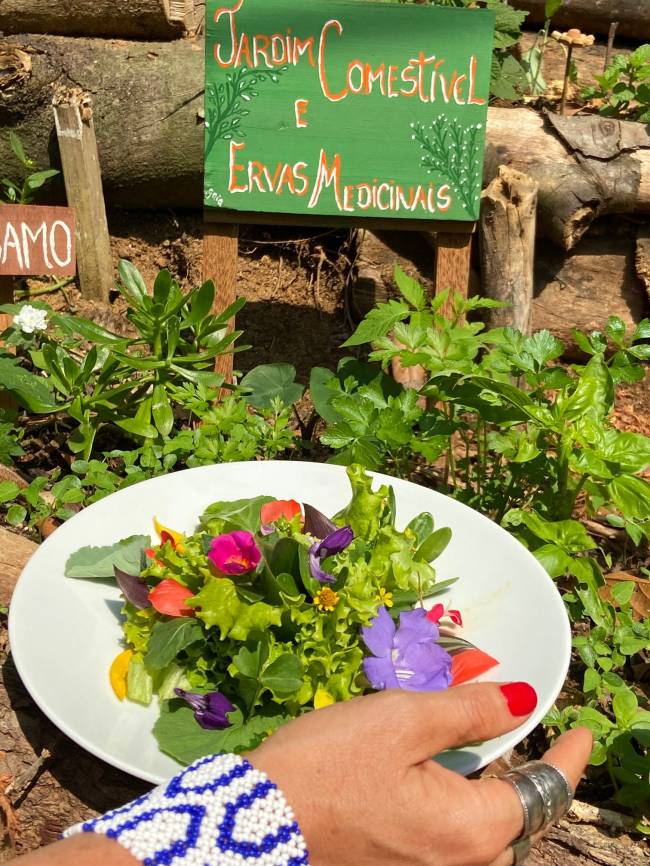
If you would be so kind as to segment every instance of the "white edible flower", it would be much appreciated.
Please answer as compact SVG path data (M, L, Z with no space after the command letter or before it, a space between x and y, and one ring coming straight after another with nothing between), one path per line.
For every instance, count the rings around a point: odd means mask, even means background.
M36 308L28 304L22 307L19 313L13 317L13 324L21 329L22 333L31 334L37 331L43 331L47 329L47 311Z

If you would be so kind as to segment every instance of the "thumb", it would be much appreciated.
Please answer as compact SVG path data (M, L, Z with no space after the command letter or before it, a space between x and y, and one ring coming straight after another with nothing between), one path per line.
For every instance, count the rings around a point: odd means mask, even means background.
M486 683L457 686L443 692L432 693L428 692L412 693L411 724L401 740L412 754L414 762L420 762L444 750L494 738L515 729L522 724L537 706L537 694L532 686L524 682L502 684Z

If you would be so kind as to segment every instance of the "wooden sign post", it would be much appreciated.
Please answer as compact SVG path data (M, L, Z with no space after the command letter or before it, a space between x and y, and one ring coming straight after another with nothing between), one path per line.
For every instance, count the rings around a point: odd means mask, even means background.
M494 16L490 11L328 0L206 0L205 177L205 277L215 279L220 306L232 302L235 291L237 224L246 223L351 226L426 231L437 233L436 287L468 290L470 240L479 212L493 36Z
M76 270L75 247L75 216L73 208L53 207L8 204L0 206L0 304L11 303L13 299L13 277L36 275L74 276ZM0 333L8 326L7 317L0 314Z

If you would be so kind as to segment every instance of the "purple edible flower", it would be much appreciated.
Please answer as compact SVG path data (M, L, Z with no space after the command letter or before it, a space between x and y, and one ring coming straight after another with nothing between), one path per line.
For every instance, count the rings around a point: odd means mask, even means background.
M236 709L227 698L217 691L206 694L191 693L179 688L174 688L176 695L185 701L194 711L195 718L199 725L205 729L211 730L216 729L224 729L230 726L231 722L227 718L228 713L232 712Z
M145 609L152 606L149 596L149 587L143 579L138 576L129 574L114 566L114 572L117 583L122 593L128 601L135 607L139 609Z
M328 517L314 507L306 503L303 503L304 517L305 515L303 530L306 534L311 535L318 539L323 539L336 531L338 527Z
M363 665L365 673L372 687L378 690L396 688L414 691L442 691L451 685L451 669L452 659L449 653L438 644L439 631L436 625L427 619L427 611L420 609L402 612L398 629L385 607L381 606L370 626L362 628L363 641L374 656L363 659Z
M334 583L336 579L334 576L324 571L321 567L321 561L326 558L341 552L349 546L354 538L354 534L350 526L346 526L336 530L325 537L322 541L318 541L313 544L309 551L309 561L310 571L313 578L321 583Z

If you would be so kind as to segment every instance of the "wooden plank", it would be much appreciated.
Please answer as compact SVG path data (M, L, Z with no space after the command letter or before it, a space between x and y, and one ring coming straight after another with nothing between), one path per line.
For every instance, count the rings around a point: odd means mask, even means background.
M451 313L452 299L453 293L457 292L468 298L470 281L470 263L472 234L458 234L442 233L437 235L436 242L435 270L434 285L437 294L447 289L451 289L450 296L441 309L441 314L446 315Z
M16 582L27 562L38 547L38 545L21 535L0 527L0 604L5 605L9 603Z
M113 267L97 146L91 109L83 97L63 95L56 96L53 108L68 203L76 212L77 259L81 294L87 299L107 302L113 283Z
M75 251L75 214L72 208L26 205L0 206L0 275L23 276L27 275L54 276L74 276L76 272Z
M350 3L337 1L298 3L293 0L251 0L228 7L219 0L206 0L204 207L259 212L258 222L271 213L347 217L362 221L367 217L471 222L478 219L489 89L494 21L493 13L483 9L443 9L427 4Z
M216 288L215 301L215 312L220 312L236 300L236 284L238 260L238 246L239 226L235 224L221 224L206 222L204 226L203 253L203 281L213 280ZM226 382L232 382L233 360L232 353L216 357L215 370L224 376ZM234 329L234 321L229 324L229 330Z

